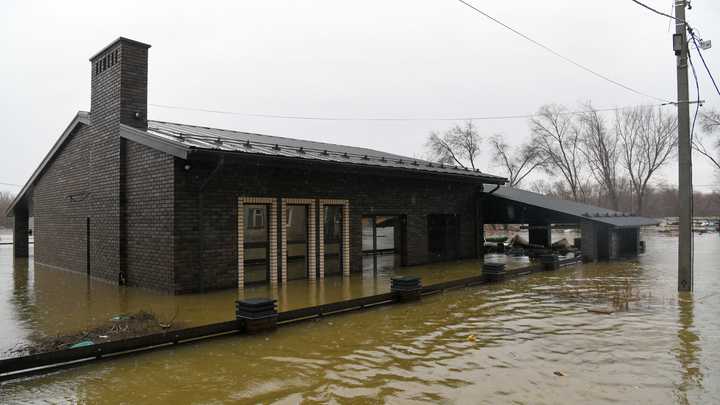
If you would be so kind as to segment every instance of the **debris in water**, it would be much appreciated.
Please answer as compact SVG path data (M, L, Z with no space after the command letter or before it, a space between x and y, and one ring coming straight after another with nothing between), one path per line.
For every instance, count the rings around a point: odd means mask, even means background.
M475 336L473 335L475 334L472 334L468 336L468 341L473 342L477 341L476 340Z
M563 372L559 371L555 371L554 374L558 376L567 376L567 374Z
M105 342L149 335L169 330L176 330L185 328L185 323L168 321L163 318L161 322L152 310L146 311L142 310L132 315L116 317L103 324L61 335L47 336L41 337L29 344L2 353L2 357L11 357L44 353L67 349L73 347L79 347L92 344L100 340Z
M74 345L69 348L73 349L71 348L77 348L92 345L95 343L91 341L85 341Z
M600 309L587 309L587 312L601 313L604 314L611 314L615 311L610 310Z

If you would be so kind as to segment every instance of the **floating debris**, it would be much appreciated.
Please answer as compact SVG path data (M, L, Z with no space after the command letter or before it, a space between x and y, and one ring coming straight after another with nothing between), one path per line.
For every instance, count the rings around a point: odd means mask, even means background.
M154 312L150 310L142 310L137 313L131 315L112 318L106 324L94 326L87 329L82 329L75 332L42 337L27 345L22 346L3 353L3 357L12 357L45 353L77 347L81 347L93 344L100 341L105 342L149 335L170 330L176 330L185 328L185 322L173 322L175 317L168 321L162 315L162 321L159 320Z
M600 309L587 309L587 312L599 313L606 314L611 314L615 311L610 310Z

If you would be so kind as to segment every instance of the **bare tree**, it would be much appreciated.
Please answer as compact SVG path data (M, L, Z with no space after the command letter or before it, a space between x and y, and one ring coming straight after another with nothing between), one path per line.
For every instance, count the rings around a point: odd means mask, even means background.
M6 215L6 211L12 203L15 197L15 195L8 191L0 191L0 228L7 228L12 227L14 222L13 218L8 218Z
M551 184L544 179L539 179L532 181L529 185L529 191L539 194L552 195L552 189Z
M560 177L570 191L573 201L585 202L588 196L587 191L583 189L582 174L585 164L581 151L582 145L580 132L575 122L573 113L564 106L555 104L549 104L541 107L536 115L529 120L532 146L547 164L543 167L548 174Z
M480 144L482 139L476 127L472 121L466 121L464 127L455 124L448 130L442 134L436 131L431 131L424 145L425 150L430 159L439 163L457 165L466 168L465 163L469 163L470 167L475 171L475 161L479 156L481 152Z
M693 136L692 147L707 158L714 164L716 168L720 170L720 156L716 157L708 150L704 144L706 142L712 142L718 153L720 153L720 112L714 108L708 109L710 110L703 109L700 114L700 126L705 136ZM706 138L708 137L712 138L709 140Z
M505 134L496 134L489 138L492 154L491 163L493 167L497 167L504 171L508 179L507 185L511 187L517 187L534 169L544 166L545 162L536 149L532 147L529 143L525 143L515 148L511 148L505 140Z
M594 178L600 186L600 190L605 191L611 209L619 211L620 189L622 183L622 174L618 173L618 160L619 156L618 138L607 125L603 116L588 102L581 103L578 118L584 148L580 149L586 161Z
M650 180L661 167L677 155L677 118L673 115L668 115L663 113L662 107L655 108L651 106L641 105L634 108L620 110L616 113L615 128L616 133L623 148L623 152L620 156L620 161L630 176L631 186L636 197L636 213L641 216L643 212L643 200L650 187Z

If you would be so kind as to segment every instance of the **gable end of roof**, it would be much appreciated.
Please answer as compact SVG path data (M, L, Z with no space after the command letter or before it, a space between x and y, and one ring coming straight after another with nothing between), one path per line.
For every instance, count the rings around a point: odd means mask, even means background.
M6 216L13 217L16 207L21 203L27 204L30 215L32 216L32 203L34 195L34 186L36 182L42 174L47 166L60 151L71 134L75 132L77 128L83 125L90 125L89 112L79 111L46 156L11 204L6 211Z

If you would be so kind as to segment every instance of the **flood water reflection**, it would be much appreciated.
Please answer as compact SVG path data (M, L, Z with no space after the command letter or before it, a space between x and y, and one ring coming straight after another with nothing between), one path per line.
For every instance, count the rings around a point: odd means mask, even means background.
M566 404L615 402L712 404L720 402L720 328L717 314L720 307L720 270L714 262L720 250L718 234L695 236L695 292L677 295L677 239L646 232L647 253L610 262L585 264L508 280L502 284L467 287L427 296L417 303L393 304L281 326L277 333L255 337L233 336L85 364L73 368L2 382L0 403L258 403L267 404L324 403L479 403ZM392 269L392 255L378 261L378 270L314 281L304 279L277 286L259 285L240 291L215 291L200 295L169 296L90 280L84 275L48 268L26 260L12 260L12 248L0 245L0 323L0 346L4 351L43 335L61 333L105 322L112 317L148 309L170 316L179 307L179 317L190 327L233 319L235 299L262 297L277 298L279 312L390 291L390 277L404 274L422 277L423 285L479 274L480 263L469 261ZM627 279L644 298L639 303L606 315L586 311L590 308L613 309L606 301L559 299L548 292L563 285L576 290L622 285ZM492 255L485 260L505 261L510 268L530 265L529 259Z

